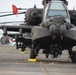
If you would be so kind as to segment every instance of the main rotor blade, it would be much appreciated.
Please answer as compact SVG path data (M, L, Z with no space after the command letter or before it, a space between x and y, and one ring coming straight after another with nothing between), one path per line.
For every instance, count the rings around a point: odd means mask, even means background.
M3 12L5 11L1 12L0 13L0 14L7 13L13 13L10 11Z
M0 15L0 17L10 16L15 15L17 14L6 14L4 15ZM17 13L20 14L25 14L27 12L19 12L21 13Z
M0 22L0 24L4 24L15 23L21 23L25 21L10 21L8 22Z

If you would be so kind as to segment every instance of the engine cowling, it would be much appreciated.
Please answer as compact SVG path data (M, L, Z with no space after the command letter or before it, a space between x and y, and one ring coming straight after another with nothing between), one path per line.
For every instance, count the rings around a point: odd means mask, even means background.
M46 3L50 3L48 2L53 0L43 0L42 3L42 5L45 5ZM66 0L59 0L62 1L67 5L68 5L68 1Z
M76 11L74 10L73 10L69 11L69 12L71 20L71 23L75 25L76 27Z
M33 8L29 8L31 9L28 9L25 15L25 19L27 24L30 25L37 25L41 23L42 21L42 9Z

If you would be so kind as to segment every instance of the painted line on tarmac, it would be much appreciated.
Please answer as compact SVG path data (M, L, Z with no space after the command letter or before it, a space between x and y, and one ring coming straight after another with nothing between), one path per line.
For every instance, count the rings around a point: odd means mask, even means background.
M36 72L26 72L20 71L22 72L18 71L0 71L0 74L7 74L5 75L10 74L31 74Z
M42 62L40 62L40 68L44 75L50 75Z

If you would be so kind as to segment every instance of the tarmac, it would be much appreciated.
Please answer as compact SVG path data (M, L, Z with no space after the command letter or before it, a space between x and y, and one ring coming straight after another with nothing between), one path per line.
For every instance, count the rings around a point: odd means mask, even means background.
M70 59L69 57L68 59L68 52L65 50L61 56L61 57L53 59L53 57L52 59L50 55L49 58L45 58L45 56L46 55L42 54L42 50L40 51L39 56L38 55L36 59L38 60L35 62L28 62L30 51L30 50L31 49L27 48L24 54L20 54L20 49L18 50L16 50L15 46L4 45L0 45L0 75L76 75L76 64L72 63Z

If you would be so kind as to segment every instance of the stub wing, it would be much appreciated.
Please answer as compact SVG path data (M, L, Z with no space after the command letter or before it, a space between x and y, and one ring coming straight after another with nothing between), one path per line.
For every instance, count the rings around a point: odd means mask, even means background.
M69 10L70 17L71 21L71 24L74 24L76 27L76 10Z
M0 25L0 30L1 28L4 32L4 34L7 34L7 31L12 31L16 32L25 33L26 32L31 33L32 26L24 25L17 25L19 26L15 25L2 25L1 27Z
M73 40L76 41L76 27L72 28L71 27L68 31L67 29L65 36L68 37L68 38Z

